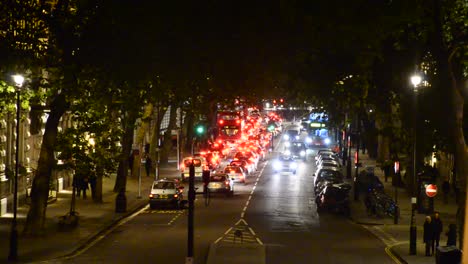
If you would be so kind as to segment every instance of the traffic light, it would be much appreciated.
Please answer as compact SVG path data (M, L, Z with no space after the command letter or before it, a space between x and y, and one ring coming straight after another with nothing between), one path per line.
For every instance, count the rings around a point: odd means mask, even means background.
M196 124L195 131L198 136L201 136L205 134L206 130L205 126L201 124L198 124L197 126Z
M274 124L270 124L268 127L268 131L271 132L275 130L275 125Z

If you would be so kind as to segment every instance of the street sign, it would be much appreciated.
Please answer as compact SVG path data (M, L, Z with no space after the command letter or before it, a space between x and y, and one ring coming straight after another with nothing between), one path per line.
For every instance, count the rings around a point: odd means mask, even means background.
M437 192L437 186L434 184L430 184L426 186L426 195L431 198L436 196Z

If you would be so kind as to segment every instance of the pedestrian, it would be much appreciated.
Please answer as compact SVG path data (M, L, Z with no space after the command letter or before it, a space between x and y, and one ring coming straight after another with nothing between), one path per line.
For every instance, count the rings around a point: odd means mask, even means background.
M434 227L430 216L426 216L426 217L423 228L423 241L425 244L425 256L431 256L434 252L433 248L432 248L432 244L434 233ZM432 253L431 250L431 248L432 249Z
M91 188L91 193L93 201L95 198L96 200L96 191L97 177L95 176L91 176L89 179L89 183Z
M151 160L150 155L147 154L146 156L145 163L146 174L148 178L150 175L151 170L152 168L152 158Z
M80 178L76 173L73 177L72 187L73 185L73 187L76 191L76 196L79 197L80 197L81 193L81 189Z
M133 176L134 159L134 153L132 152L129 157L128 159L130 171L130 175Z
M443 224L440 218L440 216L438 212L435 212L432 220L434 232L434 237L432 247L433 252L434 250L434 245L435 243L435 248L439 247L440 237L440 236L443 231Z
M445 204L448 204L448 197L450 190L450 184L447 178L446 178L443 183L442 185L443 199Z
M88 176L84 176L82 179L81 184L82 184L81 189L83 193L83 199L87 199L86 190L89 189L89 180Z
M447 233L446 231L447 241L447 246L456 246L457 233L456 229L456 225L452 223L452 224L449 225L449 229Z

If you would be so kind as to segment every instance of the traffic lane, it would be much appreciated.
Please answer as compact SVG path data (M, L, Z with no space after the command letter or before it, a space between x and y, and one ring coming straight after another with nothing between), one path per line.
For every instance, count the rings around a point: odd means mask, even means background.
M246 214L247 221L267 247L267 263L313 263L393 263L391 259L386 255L384 250L385 246L381 241L358 225L351 222L341 214L329 213L317 214L314 198L312 173L315 165L311 162L303 163L303 169L298 171L297 175L289 174L274 174L271 167L267 166L254 193L253 198Z
M183 263L187 254L187 210L175 210L168 208L153 210L147 208L129 221L118 227L105 237L90 248L76 257L62 263L142 263L150 261L154 262ZM246 184L236 184L234 196L229 198L221 194L211 196L209 205L205 207L205 202L202 195L197 195L195 203L194 232L194 247L195 263L204 263L208 254L209 245L221 236L225 231L236 223L239 219L241 211L254 183Z

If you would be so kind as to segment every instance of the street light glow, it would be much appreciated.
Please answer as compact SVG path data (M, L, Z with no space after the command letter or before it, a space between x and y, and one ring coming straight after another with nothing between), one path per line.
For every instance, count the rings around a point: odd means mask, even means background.
M24 77L21 75L13 75L13 77L12 75L13 79L17 86L21 87L24 81Z
M423 78L419 75L415 74L416 75L411 76L411 82L415 88L421 83L422 79Z

